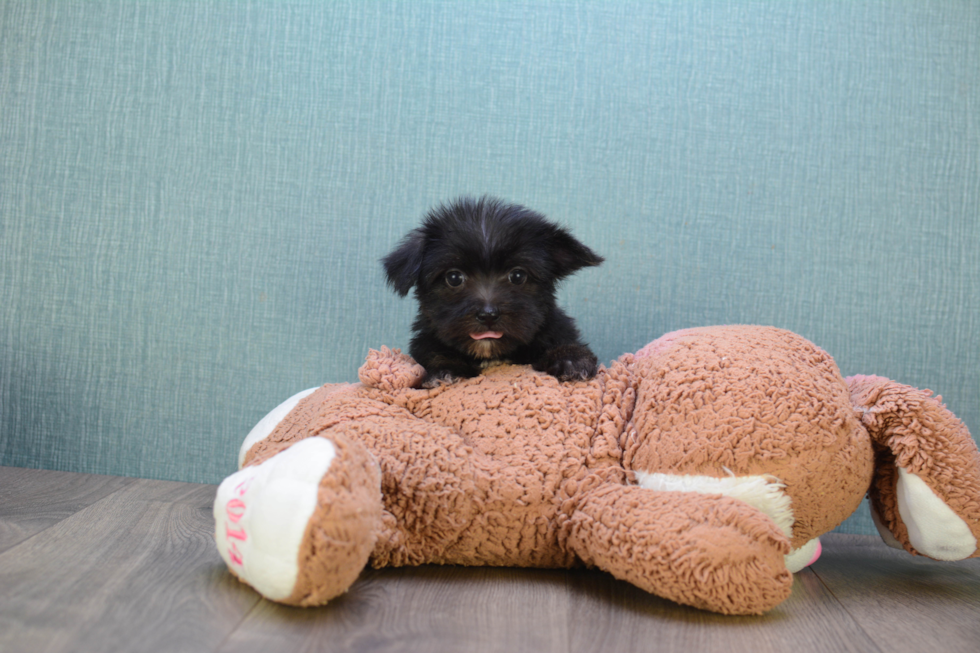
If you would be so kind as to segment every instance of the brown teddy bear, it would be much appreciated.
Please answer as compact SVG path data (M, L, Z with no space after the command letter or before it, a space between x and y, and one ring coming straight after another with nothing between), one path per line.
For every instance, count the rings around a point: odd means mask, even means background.
M876 523L887 543L944 561L976 556L980 524L980 454L966 427L932 394L877 377L842 378L830 356L800 336L774 328L741 326L693 329L667 334L633 354L624 355L588 382L564 383L524 366L499 365L474 378L431 389L416 389L424 371L407 356L387 349L370 352L357 384L324 386L293 397L259 423L243 444L239 470L220 485L214 507L218 548L232 573L270 599L293 605L319 605L347 590L368 562L375 567L432 564L550 567L593 566L672 601L729 614L761 613L779 604L791 593L792 575L819 554L818 537L843 522L868 493Z

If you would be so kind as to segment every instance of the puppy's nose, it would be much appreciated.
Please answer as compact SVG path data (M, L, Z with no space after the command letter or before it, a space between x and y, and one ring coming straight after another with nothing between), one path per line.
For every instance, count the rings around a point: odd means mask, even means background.
M492 324L499 316L499 309L494 306L487 305L476 312L476 318L481 324L488 325Z

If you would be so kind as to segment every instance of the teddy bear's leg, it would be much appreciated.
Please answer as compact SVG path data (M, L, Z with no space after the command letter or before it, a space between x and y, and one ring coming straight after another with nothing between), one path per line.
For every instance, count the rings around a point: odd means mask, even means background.
M860 413L862 422L872 439L876 456L875 472L869 494L874 521L887 544L940 560L954 560L980 556L977 545L980 534L980 454L965 425L950 412L930 391L918 389L875 376L856 376L847 379L853 404Z
M239 470L245 466L270 457L295 442L313 434L318 410L333 399L356 391L356 386L345 383L333 383L299 392L280 404L258 422L251 430L240 447L238 461Z
M788 597L794 581L783 560L790 550L788 539L769 517L746 503L730 497L686 492L659 492L636 486L605 486L586 494L572 514L567 525L568 546L587 564L596 566L647 591L683 604L728 614L758 614L770 609Z
M261 419L251 430L240 447L238 462L239 470L244 466L245 457L250 448L257 443L267 438L279 424L298 404L301 400L315 392L318 388L310 388L294 395L280 404Z
M401 411L389 410L382 413L340 423L323 432L328 437L341 433L366 445L380 463L383 503L382 528L370 560L373 567L414 565L458 560L459 554L450 551L465 545L465 534L484 511L488 494L506 475L506 469L474 451L459 434L447 427L427 422Z
M273 458L297 443L313 437L357 442L369 453L380 467L383 498L381 526L370 561L376 567L420 564L441 561L449 548L459 544L460 536L480 513L493 478L501 478L500 465L479 455L452 429L420 419L404 408L391 405L379 399L376 392L363 386L339 384L326 386L293 397L263 420L266 424L253 430L257 435L242 447L244 470Z
M323 603L348 589L366 564L381 527L380 473L376 464L363 446L342 436L330 438L312 437L302 440L258 464L248 466L229 477L219 486L214 505L218 550L231 572L269 599L293 605L313 605Z

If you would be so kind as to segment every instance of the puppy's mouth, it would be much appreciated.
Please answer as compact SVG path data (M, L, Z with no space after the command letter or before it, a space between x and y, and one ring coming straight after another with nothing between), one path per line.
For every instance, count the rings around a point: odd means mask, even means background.
M475 333L471 333L470 337L475 340L498 339L502 337L504 333L497 331L485 331L487 332Z
M509 351L511 347L508 343L508 339L502 331L491 331L474 331L469 333L470 340L468 346L465 346L465 350L476 359L490 360L499 358L504 354Z

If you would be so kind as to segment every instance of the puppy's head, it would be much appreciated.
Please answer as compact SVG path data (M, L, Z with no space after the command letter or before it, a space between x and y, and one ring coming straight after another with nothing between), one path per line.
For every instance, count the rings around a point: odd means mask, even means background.
M444 343L477 358L490 359L504 357L521 345L531 342L543 325L554 306L557 282L581 268L599 265L603 259L577 240L566 230L527 208L485 197L478 200L463 198L447 206L439 206L426 216L421 227L409 233L396 249L383 259L388 282L403 297L414 287L421 311L415 328L431 331Z

